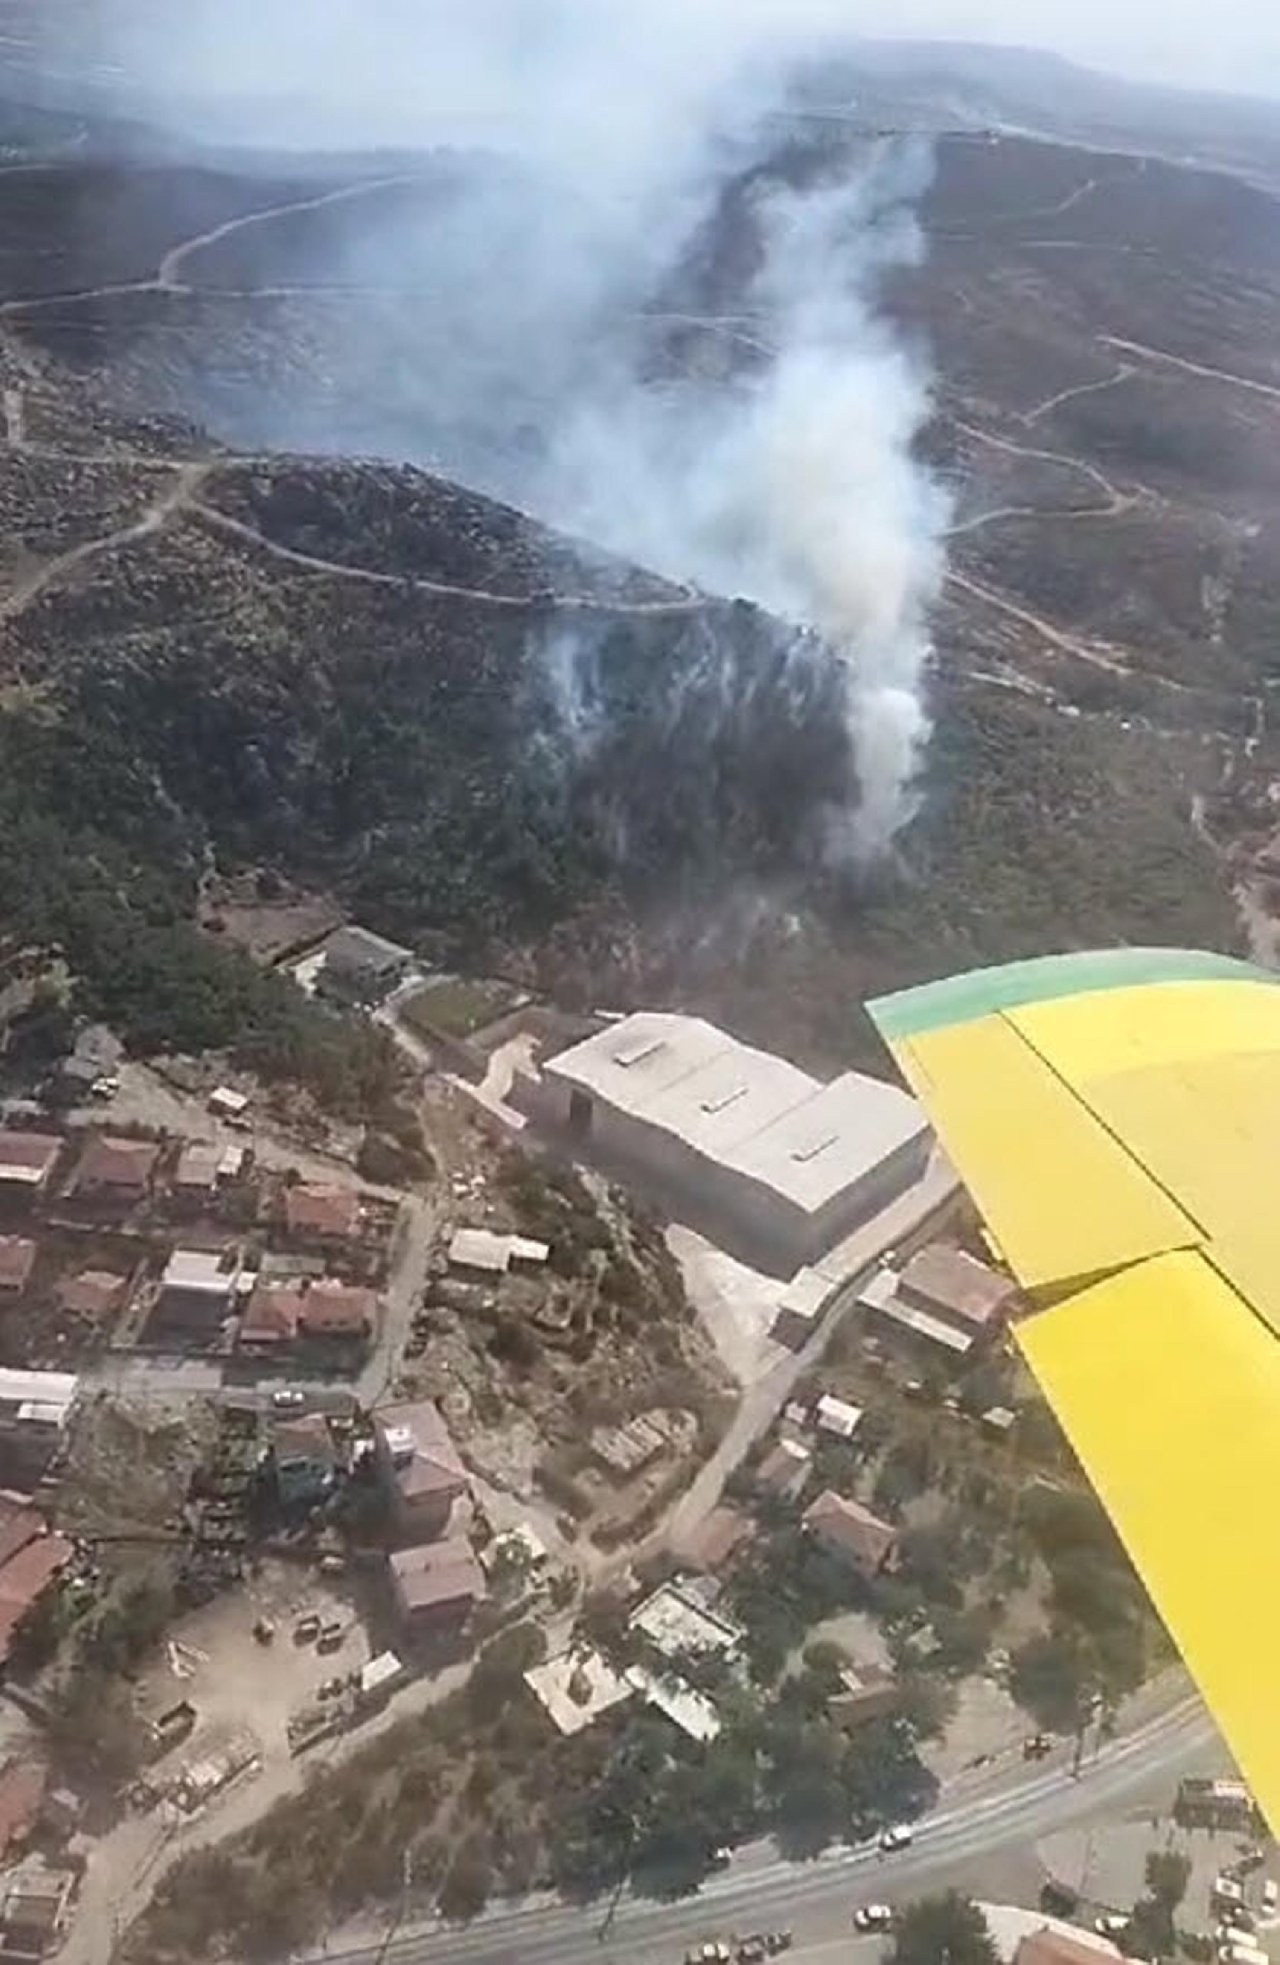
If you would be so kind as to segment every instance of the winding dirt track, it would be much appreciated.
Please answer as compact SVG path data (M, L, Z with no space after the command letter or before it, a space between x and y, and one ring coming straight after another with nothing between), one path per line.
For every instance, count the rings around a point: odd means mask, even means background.
M1073 386L1055 393L1024 414L1024 420L1029 425L1035 423L1067 402L1090 394L1103 392L1117 386L1131 377L1136 372L1130 364L1121 363L1112 376L1103 379Z
M1223 383L1280 403L1280 386L1267 384L1252 378L1180 357L1144 344L1111 335L1101 335L1098 339L1107 346L1157 364L1171 367L1200 378Z
M210 463L193 463L179 465L174 477L161 494L138 520L91 541L86 542L48 561L37 573L22 581L0 603L0 624L10 623L44 592L96 556L146 537L162 528L180 511L191 506L198 490L214 466Z
M203 502L190 505L194 514L216 528L271 555L310 572L401 590L407 587L429 596L458 600L525 612L540 605L531 597L414 576L392 574L334 561L279 544L248 524ZM696 613L706 605L705 597L690 593L664 601L636 602L586 595L556 595L545 603L548 609L636 616L662 616Z

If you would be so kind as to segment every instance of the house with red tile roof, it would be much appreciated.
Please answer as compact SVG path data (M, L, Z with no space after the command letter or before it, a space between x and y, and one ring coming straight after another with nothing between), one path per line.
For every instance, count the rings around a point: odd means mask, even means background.
M301 1183L284 1189L283 1206L284 1227L291 1241L301 1246L314 1245L330 1246L350 1242L358 1236L361 1222L361 1206L358 1193L351 1188Z
M897 1531L858 1502L827 1488L809 1505L802 1518L805 1528L825 1548L866 1575L874 1575L887 1566L895 1553Z
M379 1468L390 1496L396 1527L403 1538L426 1542L440 1537L457 1524L457 1508L469 1495L471 1482L439 1408L429 1400L385 1406L375 1413L375 1423Z
M119 1138L93 1133L86 1140L72 1180L70 1192L77 1201L127 1209L145 1200L151 1191L161 1154L161 1147L153 1141Z

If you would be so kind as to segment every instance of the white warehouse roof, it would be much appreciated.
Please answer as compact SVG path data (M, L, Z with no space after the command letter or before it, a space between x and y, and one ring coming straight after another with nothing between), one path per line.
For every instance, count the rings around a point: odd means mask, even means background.
M919 1104L894 1086L849 1071L826 1085L788 1062L743 1044L704 1020L666 1012L638 1012L545 1062L544 1077L591 1093L614 1108L661 1129L708 1158L764 1184L805 1212L814 1213L901 1147L927 1132L928 1122Z

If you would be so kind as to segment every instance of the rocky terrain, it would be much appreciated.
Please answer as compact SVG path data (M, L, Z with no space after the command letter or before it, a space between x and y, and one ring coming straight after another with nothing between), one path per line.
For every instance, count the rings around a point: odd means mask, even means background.
M367 240L410 232L452 195L449 160L125 160L57 150L67 131L20 115L0 215L0 512L0 742L6 839L38 813L81 864L85 837L161 888L174 922L187 919L201 872L252 865L336 894L378 927L587 993L679 995L819 1057L866 1050L850 998L960 962L1099 940L1175 939L1270 950L1269 900L1254 863L1268 836L1272 625L1279 589L1280 207L1255 184L1148 156L968 131L940 136L920 215L929 250L880 296L935 369L935 413L923 447L956 496L931 698L935 728L918 816L875 881L852 886L822 869L824 818L852 784L833 671L813 642L755 610L630 568L440 474L488 484L511 472L511 430L537 443L537 404L493 403L491 423L451 424L433 349L447 341L448 305L370 268ZM706 251L649 317L624 324L654 373L721 377L768 358L770 320L748 310L752 255L739 202L728 196ZM73 939L54 896L13 863L0 878L0 906L17 938ZM788 138L783 168L855 166L862 138L823 124Z

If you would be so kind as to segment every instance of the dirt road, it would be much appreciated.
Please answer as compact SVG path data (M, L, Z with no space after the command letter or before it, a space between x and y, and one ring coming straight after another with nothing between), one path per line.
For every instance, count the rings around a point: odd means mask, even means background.
M209 461L183 464L162 492L137 521L94 540L88 541L48 561L35 574L20 582L0 604L0 625L13 620L45 592L96 556L140 540L161 529L180 512L191 505L199 488L214 467Z

